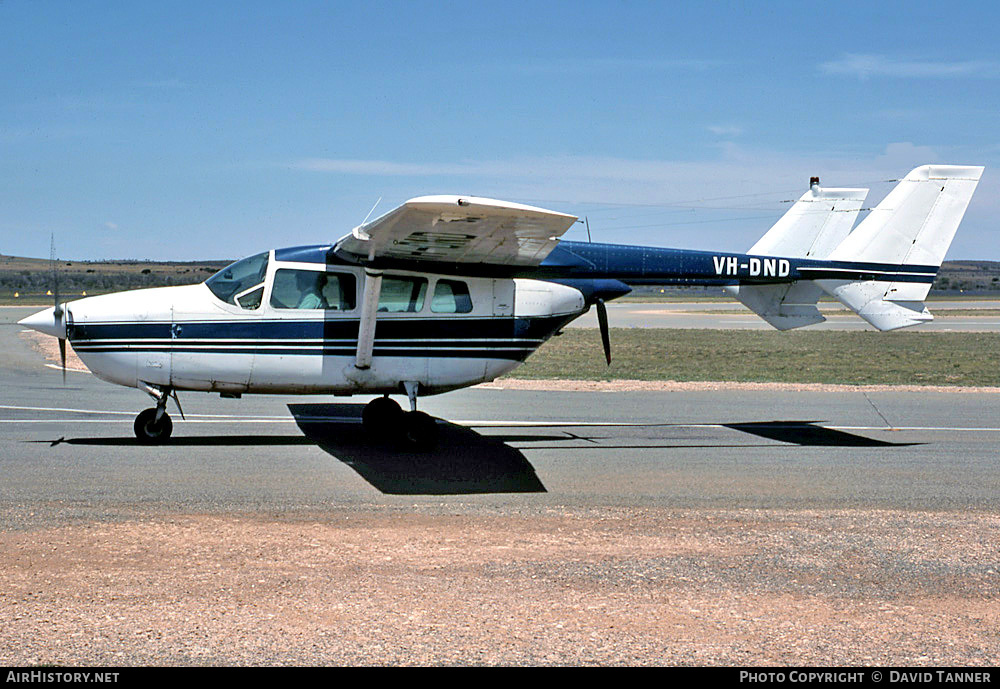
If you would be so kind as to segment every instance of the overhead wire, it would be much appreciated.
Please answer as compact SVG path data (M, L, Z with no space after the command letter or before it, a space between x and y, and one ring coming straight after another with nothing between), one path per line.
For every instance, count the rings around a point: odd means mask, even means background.
M635 214L628 214L627 219L632 220L691 211L765 211L767 205L779 206L773 209L776 213L781 210L780 206L795 203L798 198L786 198L762 202L757 204L716 206L712 205L695 205L710 203L714 201L723 201L789 194L799 192L801 188L758 192L743 194L711 197L655 203L620 202L586 202L551 199L521 199L530 203L563 203L575 205L586 206L588 214L601 213L631 208L660 208L664 210ZM687 220L649 224L604 226L602 230L644 229L682 225L766 219L774 214L762 215L728 218L718 218L703 220ZM899 182L899 179L882 179L868 181L838 184L838 187L856 187ZM605 219L610 220L626 219L612 216ZM870 207L864 207L859 212L871 211Z
M698 206L694 206L690 204L699 204L714 201L718 201L795 193L801 191L801 187L793 189L776 190L744 194L701 198L653 203L596 201L594 202L563 199L545 198L521 198L522 201L532 203L561 203L575 205L595 206L591 212L621 208L639 207L660 208L702 208ZM841 184L837 186L850 187L899 182L899 179L884 179L878 180ZM797 199L782 199L779 203L792 203Z

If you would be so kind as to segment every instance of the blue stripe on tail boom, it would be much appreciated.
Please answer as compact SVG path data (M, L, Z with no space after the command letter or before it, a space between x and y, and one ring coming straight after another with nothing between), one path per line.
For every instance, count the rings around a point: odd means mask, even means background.
M392 259L377 259L370 264L376 268L479 277L521 277L565 282L576 280L617 280L628 285L653 284L702 285L721 285L787 282L799 280L834 279L932 283L940 267L932 265L911 265L756 256L746 254L569 241L562 239L537 268L471 263L456 264ZM310 262L342 265L346 262L333 254L329 245L315 245L276 250L276 260Z
M932 282L938 271L938 266L905 265L760 256L743 254L562 241L549 255L534 273L535 277L552 279L558 277L598 277L616 279L628 284L688 284L715 285L790 282L797 280L828 279L869 280L899 282Z

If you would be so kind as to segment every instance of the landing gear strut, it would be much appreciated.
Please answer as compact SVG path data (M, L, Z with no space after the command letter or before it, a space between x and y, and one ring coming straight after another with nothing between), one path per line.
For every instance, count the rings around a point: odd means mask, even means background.
M173 424L171 418L165 411L166 403L170 396L170 390L151 386L147 386L143 389L153 397L156 402L156 406L145 410L137 415L134 425L134 433L141 444L159 444L168 440L172 432Z
M363 410L362 421L365 431L374 438L391 438L398 439L408 446L420 450L429 449L436 444L438 437L438 429L434 418L427 414L416 410L416 404L418 384L414 382L403 383L411 405L411 411L405 413L400 406L386 395L371 401Z

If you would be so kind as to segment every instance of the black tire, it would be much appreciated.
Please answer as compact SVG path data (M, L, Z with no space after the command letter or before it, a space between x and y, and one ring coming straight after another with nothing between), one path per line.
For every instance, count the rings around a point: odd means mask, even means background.
M167 441L172 434L172 421L167 413L163 413L158 424L155 422L156 414L156 408L149 408L140 413L136 418L134 425L135 434L140 443L147 444L159 444Z
M437 444L439 433L436 420L424 412L415 411L405 413L403 427L403 440L409 446L418 450L427 450L432 448Z
M387 397L381 397L373 400L366 405L362 414L362 423L365 431L375 437L385 438L397 433L403 422L404 413L399 404Z

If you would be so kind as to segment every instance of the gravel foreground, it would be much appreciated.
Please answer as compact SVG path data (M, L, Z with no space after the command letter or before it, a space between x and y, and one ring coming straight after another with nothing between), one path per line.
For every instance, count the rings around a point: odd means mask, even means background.
M1000 516L984 513L937 513L869 510L688 510L555 508L508 516L484 508L455 504L411 509L335 508L321 514L151 517L0 534L0 663L81 665L565 665L993 665L1000 654Z

